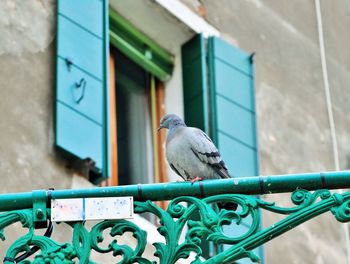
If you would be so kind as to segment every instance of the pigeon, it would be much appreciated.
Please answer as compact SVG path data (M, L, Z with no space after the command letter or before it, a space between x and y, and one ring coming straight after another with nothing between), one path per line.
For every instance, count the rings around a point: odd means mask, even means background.
M169 129L166 141L166 157L169 164L173 171L180 176L186 181L191 181L192 183L199 180L214 179L222 179L231 178L227 168L218 150L208 135L198 128L192 127L187 127L183 120L178 116L174 114L168 114L161 118L159 130L163 128Z
M166 144L166 157L171 169L186 181L190 181L192 182L209 179L224 179L231 178L228 172L228 170L218 150L210 138L200 129L193 127L187 127L183 120L178 116L174 114L167 114L161 119L158 133L162 128L166 128L169 130L167 135ZM238 206L235 202L220 202L217 203L219 210L223 209L236 211Z

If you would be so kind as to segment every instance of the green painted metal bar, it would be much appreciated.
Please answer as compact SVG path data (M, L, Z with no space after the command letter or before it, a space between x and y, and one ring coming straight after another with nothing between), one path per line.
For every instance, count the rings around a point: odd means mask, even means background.
M332 197L332 196L318 203L314 204L302 209L298 213L289 215L288 217L258 232L237 244L229 249L225 252L218 254L212 258L204 262L205 264L226 263L232 263L240 258L237 258L239 250L243 248L247 250L252 250L257 247L264 244L269 241L287 232L305 222L330 210L334 207L341 205L342 203L350 198L350 193L346 193L342 195L336 194L338 198Z
M260 194L290 192L299 189L313 190L322 189L335 189L350 188L350 171L339 171L337 172L309 173L301 174L280 175L252 177L237 178L221 180L208 180L194 183L186 182L179 182L155 184L145 184L85 189L55 190L46 191L47 200L50 197L57 199L93 197L133 196L135 200L151 200L155 201L164 200L169 200L181 196L208 197L212 195L232 193L241 194ZM29 208L32 208L33 202L33 192L23 193L4 194L0 195L0 211L4 211Z

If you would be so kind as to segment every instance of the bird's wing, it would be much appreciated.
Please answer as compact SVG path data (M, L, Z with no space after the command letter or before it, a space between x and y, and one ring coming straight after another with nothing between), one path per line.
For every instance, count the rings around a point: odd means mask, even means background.
M195 128L190 128L189 132L190 134L189 138L191 146L191 150L195 155L201 162L205 163L211 167L223 178L231 178L229 174L226 166L218 150L215 146L211 139L202 130Z
M170 166L173 171L178 175L184 179L185 181L188 180L189 177L187 173L185 172L187 171L182 170L184 174L184 175L181 174L178 168L176 168L176 166L174 164L170 163Z
M180 176L186 181L190 179L191 179L190 173L184 168L184 163L182 159L180 158L183 158L184 144L185 140L183 138L183 131L187 128L183 127L181 127L170 133L168 132L166 144L166 157L169 164L171 168L176 174Z

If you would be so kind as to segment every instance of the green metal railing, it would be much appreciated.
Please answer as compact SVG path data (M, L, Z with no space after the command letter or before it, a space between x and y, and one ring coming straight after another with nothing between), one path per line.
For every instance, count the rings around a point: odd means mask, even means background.
M23 263L91 263L90 258L91 250L103 254L110 252L121 259L121 263L154 263L143 256L147 242L147 234L142 228L127 220L103 220L88 231L82 221L66 223L74 230L71 241L61 244L44 235L38 235L34 233L35 228L46 226L51 214L50 205L51 199L85 198L90 197L115 197L134 196L134 213L149 213L156 216L159 220L158 232L165 238L165 242L154 243L156 250L155 255L159 263L175 263L179 258L187 259L192 251L196 257L191 263L233 263L239 259L247 257L254 261L260 261L252 250L308 220L328 211L332 212L338 221L347 223L350 219L350 192L332 193L330 189L343 189L350 188L350 171L266 176L203 181L194 183L187 182L137 185L71 190L41 190L25 193L4 194L0 196L0 229L0 238L5 239L3 231L12 224L19 222L29 230L25 235L17 239L6 251L5 263L13 263L24 252L30 251L33 246L39 249L33 261ZM287 208L262 200L253 195L259 194L280 193L292 191L291 198L294 206ZM229 248L208 259L201 258L201 241L210 241L217 245L230 244ZM261 224L259 214L260 209L287 216L283 219L264 229L259 229ZM241 224L244 219L249 219L250 226L245 233L233 237L225 234L222 227L232 223ZM124 244L120 245L116 237L127 232L131 232L137 241L136 248ZM102 246L104 240L103 231L111 228L109 235L115 239L106 246ZM233 210L222 209L218 204L229 203L237 205L237 209ZM154 201L170 200L167 209L159 208ZM179 242L181 232L186 232L185 241ZM199 214L199 219L192 216Z

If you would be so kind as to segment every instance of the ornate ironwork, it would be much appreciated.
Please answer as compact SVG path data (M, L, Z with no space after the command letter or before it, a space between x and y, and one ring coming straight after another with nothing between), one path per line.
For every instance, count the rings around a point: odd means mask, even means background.
M165 238L165 242L153 243L156 249L155 256L159 258L159 263L174 263L180 259L187 259L192 251L196 257L191 263L232 263L246 256L256 263L260 259L251 251L255 248L308 220L329 211L333 213L336 219L341 222L348 222L350 218L350 192L342 193L332 193L326 189L317 190L313 192L302 189L297 189L291 194L292 207L282 207L253 196L242 194L221 194L200 198L189 196L180 196L171 200L166 210L159 207L152 201L134 201L134 210L136 214L147 213L156 216L159 222L158 232ZM84 222L73 222L67 223L73 230L73 236L70 242L61 244L48 237L35 234L33 209L24 209L0 214L0 237L4 241L6 228L19 221L28 231L24 236L18 238L6 251L5 264L13 263L16 258L24 252L29 251L31 246L35 246L40 249L32 261L26 260L20 263L91 263L90 255L93 250L102 254L110 252L121 261L118 263L143 263L147 264L156 262L146 259L143 255L147 242L147 234L142 228L127 220L105 220L95 225L89 230L85 227ZM232 246L208 259L201 258L202 250L200 246L203 240L211 241L217 245L228 244ZM264 229L259 229L260 224L259 210L266 210L278 214L287 215L284 219ZM223 230L223 226L233 223L233 228L249 218L250 225L244 234L229 236ZM129 245L121 244L118 237L128 232L132 233L137 242L137 246L133 247ZM218 205L223 202L234 203L238 205L236 211L220 209ZM107 246L103 243L105 239L105 230L109 230L110 239ZM185 240L180 243L180 234L185 232ZM47 209L48 218L51 210ZM194 218L195 214L200 217Z

